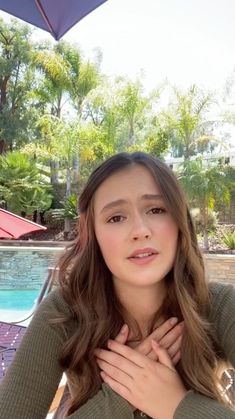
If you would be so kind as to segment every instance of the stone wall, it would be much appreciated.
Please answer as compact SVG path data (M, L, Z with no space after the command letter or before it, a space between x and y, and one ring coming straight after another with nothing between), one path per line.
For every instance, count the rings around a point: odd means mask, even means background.
M0 246L0 289L39 289L47 276L49 266L54 266L58 255L62 250L62 248L49 248L43 247L39 248L22 247L17 249L13 246L6 247L4 248ZM209 281L216 281L235 284L235 255L228 255L206 254L204 256L207 277Z
M215 209L216 212L218 212L218 219L220 223L231 224L235 224L235 197L232 197L232 198L229 204L227 205L217 205Z
M209 281L215 281L227 283L232 283L235 287L235 255L209 254L204 254L204 258L206 270L206 274Z

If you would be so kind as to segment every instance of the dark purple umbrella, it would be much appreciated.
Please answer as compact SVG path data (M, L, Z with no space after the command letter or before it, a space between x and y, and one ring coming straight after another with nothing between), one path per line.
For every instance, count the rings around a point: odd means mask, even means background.
M0 0L0 9L31 24L49 32L57 41L73 26L84 17L107 0Z

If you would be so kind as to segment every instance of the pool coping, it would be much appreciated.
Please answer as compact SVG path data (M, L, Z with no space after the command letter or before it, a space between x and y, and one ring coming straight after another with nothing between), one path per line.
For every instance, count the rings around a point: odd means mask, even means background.
M72 243L71 241L53 241L25 240L7 240L3 239L5 240L0 240L0 247L12 247L16 246L21 247L59 247L63 248Z

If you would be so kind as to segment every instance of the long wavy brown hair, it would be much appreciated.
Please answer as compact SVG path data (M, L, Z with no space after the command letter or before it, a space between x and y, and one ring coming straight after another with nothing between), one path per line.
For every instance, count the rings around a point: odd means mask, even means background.
M135 321L126 311L118 299L113 286L112 275L105 263L98 245L94 230L94 195L103 181L113 174L134 165L141 165L149 170L161 191L166 207L173 217L179 229L178 240L174 266L165 279L168 291L161 307L155 314L149 327L149 333L153 330L160 318L167 318L175 315L185 323L181 352L181 359L177 368L187 389L193 389L209 397L222 401L222 397L218 387L217 375L215 374L219 351L215 345L208 319L210 304L208 285L205 278L204 267L193 224L185 197L180 185L172 171L160 160L141 152L129 153L120 153L110 158L100 165L91 175L79 198L79 213L78 234L76 239L67 249L59 264L59 282L64 299L70 307L71 316L62 321L68 325L75 324L68 340L62 349L60 363L67 373L73 384L68 414L72 413L90 398L97 393L101 386L101 379L94 355L95 347L105 347L109 338L115 338L123 324L127 323L132 331L136 334L136 339L141 339L141 333Z

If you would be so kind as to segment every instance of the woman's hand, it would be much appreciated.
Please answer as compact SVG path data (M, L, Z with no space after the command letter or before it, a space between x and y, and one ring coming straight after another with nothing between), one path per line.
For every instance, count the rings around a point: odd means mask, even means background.
M152 348L151 340L155 340L162 348L166 349L174 365L176 365L180 359L180 350L182 338L183 330L183 322L179 323L177 318L171 318L166 321L160 326L155 329L152 333L139 344L134 348L139 352L145 355L149 358L153 360L157 360L156 352ZM129 330L127 325L124 325L117 336L116 335L115 341L120 343L125 344L128 338Z
M140 353L136 350L112 340L107 343L110 350L97 349L95 352L103 381L107 383L114 391L127 400L130 404L153 418L160 419L173 419L174 413L178 405L186 394L186 390L166 350L162 348L153 340L151 341L152 349L156 354L158 361L151 360L147 356Z

